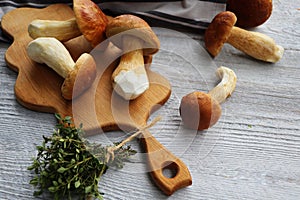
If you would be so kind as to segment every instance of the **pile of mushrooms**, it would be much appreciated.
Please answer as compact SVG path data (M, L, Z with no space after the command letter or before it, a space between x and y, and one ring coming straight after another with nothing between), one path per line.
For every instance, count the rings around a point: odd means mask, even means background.
M112 44L121 49L124 53L121 57L119 64L112 75L112 84L115 91L126 100L132 100L138 97L146 91L150 86L146 70L144 65L151 63L151 56L159 50L160 44L159 40L148 24L142 19L136 16L127 14L112 18L105 15L97 5L90 0L73 0L73 8L75 17L71 19L63 21L51 20L42 20L38 19L31 22L28 27L28 33L34 39L27 47L28 56L33 60L39 63L44 63L54 70L65 79L71 70L75 74L70 66L74 67L74 62L71 57L77 56L70 56L66 48L66 42L78 37L83 36L89 42L91 47L83 51L85 58L88 52L109 37ZM86 70L90 72L86 73L88 81L82 81L81 92L76 92L76 97L90 86L95 78L96 71L95 66L85 66ZM66 99L73 99L69 90L66 96L66 84L62 85L62 96ZM95 65L95 61L91 61L87 63ZM81 66L79 71L83 71L83 66ZM94 59L90 56L89 60ZM77 64L75 68L79 68Z
M126 100L134 100L144 93L150 86L144 63L151 63L152 55L159 51L160 45L159 40L146 21L134 15L124 14L113 18L106 16L96 4L90 0L73 0L74 18L65 21L45 20L33 20L28 27L28 33L34 40L28 44L27 50L29 58L39 63L45 63L65 79L61 89L62 95L65 99L71 99L77 97L90 87L96 77L96 65L92 56L87 53L106 39L123 51L119 64L112 74L112 84L114 91ZM277 62L283 55L284 49L268 36L257 32L248 31L242 28L251 28L263 24L270 17L272 10L272 0L249 1L245 0L228 0L226 4L226 11L219 13L212 21L205 32L204 38L207 51L214 57L218 55L224 44L228 43L253 58L267 62ZM182 98L179 109L182 120L185 126L192 129L201 130L207 129L215 124L220 118L222 111L220 104L234 91L237 79L234 71L226 67L219 67L215 73L223 80L207 94L203 92L196 91L186 95ZM66 48L66 42L80 36L84 37L90 46L81 53L75 62ZM79 86L74 88L75 80L79 82Z
M42 20L38 19L31 22L28 27L28 33L34 40L29 43L27 47L27 54L32 60L38 63L45 64L52 69L65 80L61 88L62 97L67 100L71 100L79 96L89 88L94 82L97 73L95 59L89 54L88 54L91 49L106 39L105 31L108 19L99 7L93 2L89 0L74 0L73 3L74 18L65 21L49 20ZM71 40L82 35L90 44L91 48L84 49L76 59L74 63L73 57L67 49L64 42ZM76 80L76 88L74 86Z

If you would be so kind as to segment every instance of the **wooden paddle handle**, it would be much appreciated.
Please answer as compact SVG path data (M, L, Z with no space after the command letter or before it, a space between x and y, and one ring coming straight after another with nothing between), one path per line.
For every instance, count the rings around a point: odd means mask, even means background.
M149 131L144 131L142 140L145 147L145 150L148 154L148 162L150 169L150 174L158 187L167 195L172 195L176 191L184 187L188 186L192 184L192 179L189 171L186 165L178 158L169 151L151 135ZM163 173L164 170L169 170L173 172L173 177L166 177Z

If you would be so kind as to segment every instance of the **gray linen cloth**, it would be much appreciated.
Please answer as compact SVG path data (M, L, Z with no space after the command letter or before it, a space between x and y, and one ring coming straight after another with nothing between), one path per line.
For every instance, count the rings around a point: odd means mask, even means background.
M169 29L171 26L177 27L205 30L215 15L226 9L226 0L125 0L93 0L104 12L113 15L125 14L124 13L137 15L149 21L167 24ZM9 11L20 7L27 7L42 8L55 3L64 3L72 6L72 0L0 0L0 18ZM9 42L1 33L0 37L0 41Z

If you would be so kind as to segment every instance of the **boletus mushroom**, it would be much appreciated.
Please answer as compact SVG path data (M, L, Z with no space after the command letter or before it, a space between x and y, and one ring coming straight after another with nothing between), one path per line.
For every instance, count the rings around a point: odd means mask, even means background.
M276 44L274 40L270 37L264 34L256 32L250 31L245 30L241 28L235 26L237 19L236 15L232 12L228 11L224 11L216 15L208 27L205 32L205 46L208 51L213 57L217 56L223 47L224 43L228 43L237 49L256 59L261 60L267 62L277 62L283 55L285 49L281 46Z
M272 13L273 5L272 0L227 0L226 5L226 10L229 11L234 12L237 17L237 21L236 26L243 28L250 28L258 26L262 24L268 20Z
M73 9L75 17L64 21L54 20L44 20L38 19L34 20L29 24L28 28L28 32L30 36L34 39L41 37L54 37L60 41L64 42L79 36L83 35L88 42L94 47L104 40L106 39L105 34L105 29L108 22L108 18L102 11L97 4L90 0L73 0Z
M149 87L149 82L146 70L145 71L144 61L145 63L144 57L150 56L154 54L159 50L160 44L159 40L156 35L148 24L142 19L136 16L128 14L124 14L116 17L110 20L106 28L106 35L112 43L123 51L123 55L121 56L119 64L114 71L112 75L112 82L114 90L122 97L127 100L132 100L136 98L145 92Z
M222 113L221 105L233 92L236 86L237 77L233 70L226 67L220 66L216 71L217 76L221 78L221 82L214 88L207 93L200 91L195 91L188 94L183 97L180 104L179 110L182 121L184 126L190 129L197 130L201 131L207 129L216 124L220 117Z
M54 38L48 37L40 37L28 43L27 49L27 53L29 57L34 61L38 63L45 64L54 70L58 74L65 79L62 85L61 90L62 95L65 99L70 100L75 98L82 94L86 90L91 86L94 81L96 77L96 64L92 56L87 53L83 53L78 59L75 64L72 58L68 51L62 43L58 40ZM75 86L76 81L76 88Z

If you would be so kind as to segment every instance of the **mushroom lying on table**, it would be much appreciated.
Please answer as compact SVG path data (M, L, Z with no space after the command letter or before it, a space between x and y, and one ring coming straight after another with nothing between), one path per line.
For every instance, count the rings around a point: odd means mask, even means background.
M219 119L221 115L222 111L220 104L224 102L233 92L236 86L237 77L233 70L222 66L217 69L216 72L217 76L221 78L221 82L214 88L207 93L209 94L199 91L195 91L184 96L181 100L179 110L184 126L191 129L198 130L204 130L209 128L215 124Z
M109 22L106 29L106 34L112 43L118 47L123 50L124 54L121 56L120 63L114 71L112 75L113 85L115 91L126 100L131 100L136 98L145 92L149 87L149 82L147 74L144 65L144 56L148 56L154 54L159 50L160 44L159 40L156 35L152 30L150 26L142 19L136 16L127 14L129 15L121 15L116 17Z
M282 58L284 50L281 46L277 45L273 39L266 35L261 33L249 31L234 26L237 20L235 14L229 11L225 11L216 15L210 24L205 32L205 44L206 48L210 54L214 57L218 55L224 44L226 42L230 44L241 51L251 56L256 59L268 62L276 62Z
M94 47L104 40L106 39L105 34L105 29L108 22L108 18L102 11L97 4L90 0L73 0L73 8L75 17L65 21L49 20L39 20L41 19L34 20L29 24L28 29L29 35L34 39L41 37L53 37L63 42L67 41L76 37L83 35L90 44Z
M28 43L27 50L28 57L38 63L45 64L51 68L62 77L65 78L64 82L61 88L62 95L65 99L70 100L77 97L90 87L94 81L96 77L96 64L93 58L90 54L86 53L82 54L75 63L72 58L68 51L65 47L61 42L54 38L48 37L40 37ZM76 88L74 86L76 81Z

